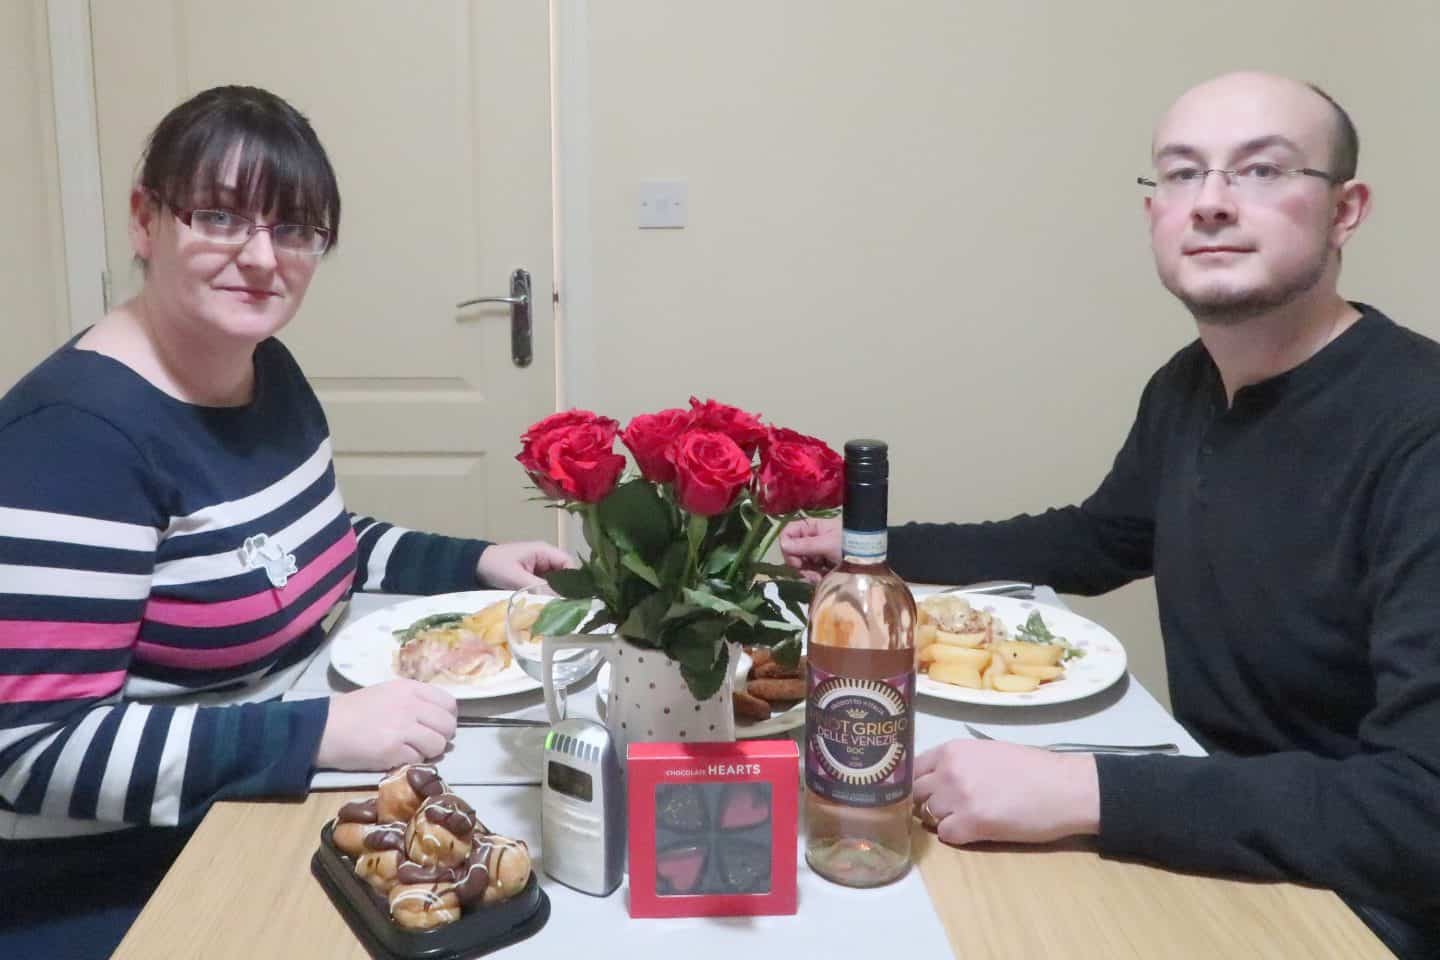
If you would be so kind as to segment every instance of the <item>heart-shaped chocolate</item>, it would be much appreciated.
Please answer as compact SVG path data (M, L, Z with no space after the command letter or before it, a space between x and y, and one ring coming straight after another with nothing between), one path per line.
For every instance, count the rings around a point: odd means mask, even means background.
M747 894L764 893L770 890L771 857L768 849L759 845L742 841L728 841L720 852L720 864L723 880L730 891Z
M660 826L674 830L696 832L705 828L707 819L700 785L673 785L659 788L656 797L657 820Z
M734 785L728 789L723 800L719 819L721 828L727 830L753 827L766 821L770 813L769 784Z
M697 887L704 870L707 853L704 847L686 846L660 852L656 858L657 892L664 894L687 894L697 892Z

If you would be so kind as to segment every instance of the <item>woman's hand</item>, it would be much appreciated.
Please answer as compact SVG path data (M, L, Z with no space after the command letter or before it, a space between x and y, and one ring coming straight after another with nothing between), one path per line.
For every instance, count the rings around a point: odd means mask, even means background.
M518 589L542 582L542 575L550 571L578 566L575 559L567 553L541 540L491 544L482 552L477 565L477 576L481 584L500 589Z
M410 679L397 679L356 691L331 697L328 717L316 757L316 767L341 770L387 770L403 764L438 758L455 735L458 707L455 698L440 687Z

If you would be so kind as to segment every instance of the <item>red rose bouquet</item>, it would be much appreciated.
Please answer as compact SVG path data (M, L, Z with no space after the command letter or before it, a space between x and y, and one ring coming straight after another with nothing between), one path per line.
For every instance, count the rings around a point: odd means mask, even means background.
M843 496L843 458L821 440L791 430L764 425L759 417L732 406L691 398L689 409L672 409L636 416L621 432L617 421L586 411L565 411L543 419L524 433L519 461L545 498L580 516L590 553L579 569L552 572L546 579L562 599L548 604L533 629L538 635L590 631L611 624L631 643L662 650L679 663L684 680L698 699L708 699L720 686L729 667L727 641L771 647L782 662L795 663L811 590L792 568L763 561L785 524L801 516L832 516ZM626 459L613 449L618 435L635 460L636 474L624 478Z

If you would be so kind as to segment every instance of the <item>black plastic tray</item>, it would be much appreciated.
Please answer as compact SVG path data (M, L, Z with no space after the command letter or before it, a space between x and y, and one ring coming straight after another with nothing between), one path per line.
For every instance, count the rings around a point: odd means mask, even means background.
M322 829L320 844L311 861L311 870L357 937L372 956L386 960L457 960L481 956L525 939L541 929L549 919L551 905L534 872L524 890L508 900L491 906L465 910L458 921L432 930L412 932L391 921L385 901L353 872L353 862L334 846L330 823Z

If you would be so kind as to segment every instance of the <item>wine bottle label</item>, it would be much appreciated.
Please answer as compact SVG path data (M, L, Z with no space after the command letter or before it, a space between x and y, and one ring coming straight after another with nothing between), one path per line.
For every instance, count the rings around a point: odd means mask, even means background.
M831 801L864 807L889 805L910 796L912 778L914 673L909 672L882 680L868 680L830 674L811 662L808 673L806 780L808 790Z
M845 529L842 532L842 553L844 557L869 562L883 562L887 556L888 544L888 531L883 529L878 531L856 531Z

